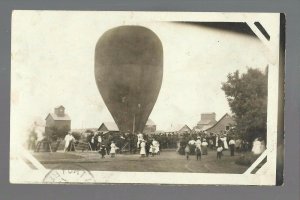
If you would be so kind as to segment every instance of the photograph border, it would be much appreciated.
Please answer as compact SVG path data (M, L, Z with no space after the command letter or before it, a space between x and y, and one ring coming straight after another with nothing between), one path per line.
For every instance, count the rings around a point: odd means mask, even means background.
M0 125L1 129L0 140L0 155L1 159L0 166L0 182L1 184L0 191L2 199L17 199L22 198L22 200L43 199L61 199L70 200L81 199L111 199L138 200L143 199L148 200L159 199L170 200L192 198L200 198L220 200L229 199L236 200L240 200L242 196L243 200L264 199L268 200L281 199L300 199L300 194L299 190L300 186L300 159L297 152L300 152L300 103L300 93L298 92L300 87L300 79L299 56L296 52L300 52L300 29L299 25L300 11L300 2L291 0L283 1L262 0L256 1L214 0L216 1L204 0L197 1L189 0L185 1L177 0L115 0L108 2L104 0L88 0L79 2L75 0L56 0L48 1L34 0L25 2L21 0L9 0L11 1L0 0L0 42L1 46L0 61L1 65L0 82ZM141 185L129 184L97 185L42 185L31 185L9 184L9 149L10 91L10 68L11 12L15 9L56 10L87 10L110 11L115 10L132 11L186 11L209 12L213 11L226 12L280 12L285 13L287 25L286 28L286 63L284 81L285 82L284 89L285 96L284 100L284 130L285 134L284 161L284 167L283 171L284 179L284 184L278 187L260 186L246 186L191 185L187 187L178 185L173 186L159 185Z
M279 105L280 101L280 89L283 84L279 78L284 67L279 65L279 37L274 37L281 30L279 26L280 20L280 14L278 13L200 13L168 12L127 12L105 12L105 14L114 14L119 13L125 17L130 15L131 18L137 17L139 21L146 21L151 19L151 21L179 21L220 22L246 22L251 29L271 53L272 61L269 66L268 83L268 96L267 149L252 165L244 174L224 174L202 173L146 172L126 172L104 171L91 171L94 176L97 183L120 183L163 184L220 184L224 185L228 184L233 185L275 185L277 156L277 134L280 134L278 129L280 116L280 108L284 105ZM12 155L12 157L18 157L18 160L26 164L25 160L29 161L39 170L26 173L28 177L25 176L23 181L20 181L20 175L11 170L10 183L40 183L41 174L45 174L50 171L45 169L33 156L24 149L20 147L17 155ZM278 25L270 34L272 39L268 41L265 37L253 23L264 20L271 17L277 18L272 22ZM266 163L263 166L256 174L250 174L262 160L267 157L268 158ZM31 12L30 11L14 11L12 19L14 21L14 13ZM43 11L46 12L66 12L64 11ZM192 178L198 180L193 182L190 181ZM68 12L79 12L77 11L65 11ZM16 148L11 146L11 150ZM90 12L88 11L78 11L81 12ZM277 83L275 87L273 83ZM136 18L132 21L137 21ZM10 119L13 120L13 115ZM173 175L170 178L170 173ZM29 182L25 180L30 180Z

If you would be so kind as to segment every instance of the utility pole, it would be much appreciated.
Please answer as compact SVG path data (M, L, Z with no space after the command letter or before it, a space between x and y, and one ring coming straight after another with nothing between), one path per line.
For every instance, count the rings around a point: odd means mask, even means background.
M135 128L135 114L134 112L133 125L133 134L134 136Z
M135 132L135 125L136 117L136 113L134 113L133 120L133 135ZM140 112L141 104L140 103L136 106L138 106L138 114Z

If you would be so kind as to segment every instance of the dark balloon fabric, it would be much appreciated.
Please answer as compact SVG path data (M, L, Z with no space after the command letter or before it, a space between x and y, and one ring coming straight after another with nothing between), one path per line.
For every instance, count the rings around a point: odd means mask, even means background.
M95 77L98 88L105 103L121 132L135 132L142 132L156 101L161 87L163 75L163 48L160 40L154 32L144 27L138 26L122 26L108 30L101 36L97 43L95 51Z

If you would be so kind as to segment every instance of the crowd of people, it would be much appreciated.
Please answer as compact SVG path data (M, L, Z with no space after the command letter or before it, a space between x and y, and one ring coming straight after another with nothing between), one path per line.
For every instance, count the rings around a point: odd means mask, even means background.
M140 133L135 134L129 133L123 133L115 132L105 133L97 131L95 132L90 132L85 139L80 139L87 142L90 146L92 151L98 151L104 144L109 152L110 148L112 141L120 148L117 149L119 154L123 152L128 151L133 154L137 153L141 148L141 143L145 142L145 148L148 149L149 144L149 150L151 154L152 149L165 149L176 149L177 147L178 135L172 134L148 135ZM150 143L154 143L152 148L150 148Z
M121 153L125 152L125 147L131 154L139 153L141 157L145 157L159 155L161 151L161 149L165 149L169 147L176 150L180 155L185 155L188 160L190 155L196 155L196 160L201 160L201 156L209 154L207 149L216 150L217 154L217 159L221 159L223 154L223 150L230 150L230 155L234 157L235 151L241 151L247 149L247 143L239 139L235 139L232 137L227 138L225 135L219 135L209 136L202 134L190 134L188 133L180 135L173 135L175 134L169 136L165 134L149 135L151 136L140 133L136 135L128 133L121 134L117 133L105 134L101 132L91 132L86 139L90 146L92 151L97 151L101 154L103 159L107 154L114 158L116 153Z
M160 154L160 144L155 138L151 138L146 136L139 132L135 137L131 134L104 134L100 132L91 132L86 139L91 148L92 151L98 151L103 159L106 155L110 155L111 158L115 157L116 153L123 153L125 148L131 153L135 153L139 152L141 157L155 156Z
M135 134L129 133L89 131L88 134L82 134L79 136L69 131L67 135L64 138L64 151L74 151L77 147L78 143L82 142L88 145L88 150L100 152L102 159L107 155L109 155L114 158L116 154L121 153L140 154L141 157L145 157L159 155L162 150L167 149L175 149L180 155L185 155L188 160L190 155L196 155L196 160L201 160L201 155L208 155L208 149L217 151L217 159L222 159L223 151L229 149L231 156L235 156L235 152L247 151L251 149L249 142L222 134L207 134L202 132L200 133L185 133L181 134L171 133L162 133L149 135L140 133ZM28 149L34 149L36 139L34 135L30 135ZM255 152L258 152L257 142L255 142Z
M203 155L207 155L208 153L208 148L213 149L215 149L217 153L217 156L216 156L218 160L222 158L224 149L225 150L230 150L230 156L234 156L235 155L235 151L238 149L240 152L240 147L239 145L237 149L236 142L240 144L242 143L232 137L228 140L227 137L223 135L222 136L218 135L214 138L215 139L215 143L213 139L213 138L205 138L205 137L201 139L201 136L197 136L196 140L192 139L194 138L188 137L188 140L182 140L180 143L179 147L178 152L185 155L187 160L189 159L190 155L196 155L196 160L201 160L201 156Z
M160 155L160 144L155 138L151 139L145 140L143 135L144 134L140 133L136 136L138 137L137 147L139 150L139 154L140 152L141 157L148 157L149 155L153 157L153 156L158 155Z

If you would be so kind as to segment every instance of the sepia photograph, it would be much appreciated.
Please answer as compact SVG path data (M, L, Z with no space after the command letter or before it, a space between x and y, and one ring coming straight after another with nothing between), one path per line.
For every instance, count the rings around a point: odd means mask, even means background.
M275 185L283 166L282 159L277 157L283 155L283 132L279 127L282 122L284 49L283 38L284 33L282 16L278 13L227 13L165 12L112 12L84 11L27 11L17 10L12 13L11 60L10 172L10 183L47 184L95 184L115 183L162 184Z

